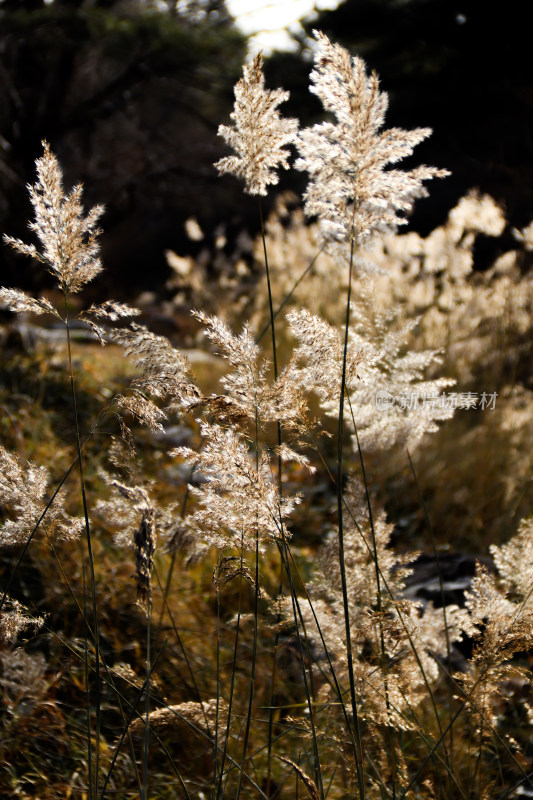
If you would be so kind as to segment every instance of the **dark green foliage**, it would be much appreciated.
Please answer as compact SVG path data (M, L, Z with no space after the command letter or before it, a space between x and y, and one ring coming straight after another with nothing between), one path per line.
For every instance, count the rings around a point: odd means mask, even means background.
M229 186L222 186L211 163L225 153L222 142L215 137L218 124L230 114L233 84L240 72L245 44L221 2L195 2L183 13L168 13L131 0L127 3L38 4L0 4L0 229L26 238L27 197L25 185L31 178L34 161L45 138L60 155L69 186L80 179L88 188L88 205L97 197L107 197L105 264L114 277L113 294L121 294L115 284L128 277L128 291L149 273L151 285L168 274L163 253L168 246L180 250L184 221L193 207L206 228L216 224L221 207L227 220ZM21 284L21 262L2 250L4 282ZM243 205L236 186L234 203ZM36 286L29 273L25 284Z

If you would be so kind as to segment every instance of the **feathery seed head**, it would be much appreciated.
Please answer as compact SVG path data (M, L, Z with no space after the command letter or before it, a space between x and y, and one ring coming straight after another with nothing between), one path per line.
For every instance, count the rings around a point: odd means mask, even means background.
M218 132L233 149L236 155L223 158L215 164L220 174L229 173L244 179L246 186L245 191L252 195L267 195L267 186L277 184L279 179L275 171L280 165L287 170L289 153L285 146L296 139L298 127L298 120L291 118L281 118L277 107L289 98L289 93L280 89L270 91L264 89L264 76L262 72L262 57L259 53L251 64L243 66L244 75L235 86L235 106L231 116L235 123L235 127L220 125Z
M200 426L204 442L202 452L197 452L187 447L178 447L169 453L183 459L199 473L203 475L205 480L200 486L190 486L190 491L198 501L197 509L185 519L190 529L196 531L196 547L197 553L210 547L223 548L227 547L252 551L258 542L261 550L267 542L278 541L289 535L285 525L299 499L298 495L279 498L277 484L273 481L270 459L264 450L258 455L257 463L249 451L248 443L243 435L232 427L227 428L203 421Z
M31 616L30 612L20 602L8 596L6 596L2 609L0 611L0 644L3 645L15 642L20 632L30 629L37 630L42 627L45 621L43 617L37 617Z
M157 540L157 529L164 516L154 503L147 488L136 482L126 484L102 471L100 476L115 490L113 496L105 500L99 500L97 504L98 511L119 528L119 532L116 538L118 544L126 543L133 546L136 564L135 577L137 585L137 605L146 611L151 604L152 588L152 579L151 575Z
M300 156L295 165L297 169L308 171L310 176L307 192L304 196L306 214L319 217L323 242L355 241L359 244L377 230L389 229L405 222L405 213L410 211L415 199L427 194L422 181L449 174L442 170L423 166L410 171L385 169L390 165L410 155L417 144L430 135L431 129L423 128L407 131L393 128L380 133L388 103L387 95L379 91L377 76L367 76L364 61L357 57L352 58L344 48L332 43L323 33L314 31L319 47L315 59L316 66L311 75L311 91L319 97L325 108L336 116L337 123L324 122L302 130L297 140Z
M101 205L93 207L85 217L81 203L82 188L79 184L66 196L63 190L62 173L57 159L52 153L48 144L43 142L44 154L36 162L38 180L34 185L28 187L36 219L29 226L36 233L42 245L41 252L33 245L28 245L19 240L5 235L4 240L15 249L40 261L48 271L57 277L60 288L67 293L76 293L102 270L97 239L99 232L96 224L104 209Z
M49 483L49 474L45 467L29 463L25 464L13 453L0 446L0 504L4 518L0 527L0 549L12 547L24 543L37 525L46 531L48 537L54 540L72 540L79 536L83 528L83 519L69 516L65 509L63 496L58 494L48 508L46 516L43 515Z

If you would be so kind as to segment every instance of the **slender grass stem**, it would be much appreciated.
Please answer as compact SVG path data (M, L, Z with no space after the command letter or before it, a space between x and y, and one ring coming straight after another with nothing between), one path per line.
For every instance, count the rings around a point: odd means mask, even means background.
M275 316L274 312L266 238L263 214L261 201L258 195L258 205L262 240L268 291L270 322L272 345L274 376L275 381L278 377L277 351L275 329ZM267 795L269 795L271 779L272 757L273 715L272 711L269 716L267 764ZM272 664L270 680L270 697L273 698L275 694L275 684L277 673L277 642L272 654ZM281 503L282 496L282 461L281 456L278 452L278 496ZM277 420L277 444L280 449L282 442L282 431L281 422ZM283 589L283 564L280 562L280 580L279 593L281 597Z
M74 470L79 460L78 453L60 480L30 533L18 558L14 568L11 571L4 590L0 603L0 611L2 609L15 576L26 554L33 539L60 491L73 470ZM101 412L94 426L91 430L81 446L81 453L85 451L86 446L93 436L104 418L109 412L109 407Z
M0 610L2 609L15 576L27 552L32 541L47 513L64 484L77 463L79 457L76 457L60 481L46 505L38 520L28 537L13 569L10 573L0 604Z
M269 702L268 732L267 763L266 790L267 796L270 796L271 779L272 755L273 734L274 716L275 688L277 673L277 669L279 637L279 633L276 628L275 638L272 655L272 663L270 679ZM282 597L283 589L283 584L284 566L282 558L280 556L280 573L278 595ZM279 613L277 617L278 626L281 619Z
M348 732L349 732L354 753L356 752L356 744L354 736L353 727L350 722L344 698L345 693L340 686L326 641L319 621L302 575L295 560L290 546L286 543L285 549L295 570L307 600L316 625L328 664L331 675L334 690L339 700L345 720ZM303 620L297 595L295 593L295 601L298 612L298 617L303 625Z
M343 507L343 447L344 425L344 401L346 389L346 376L348 343L350 320L350 309L354 260L354 237L351 238L347 301L346 306L345 326L339 408L337 439L337 509L339 540L339 561L341 581L341 587L344 611L347 658L351 703L356 745L356 751L355 758L360 800L364 800L365 794L365 787L363 771L363 760L360 729L355 687L350 619L344 550Z
M249 697L243 744L242 765L236 796L236 800L239 800L241 792L247 753L251 722L255 691L255 680L257 657L258 633L259 603L259 529L257 526L255 534L255 561L254 624L250 678ZM256 461L256 471L259 472L259 421L258 410L256 406L255 415L255 439ZM273 339L273 347L275 343L275 339Z
M278 373L277 353L275 327L274 322L275 317L274 313L271 283L267 249L266 244L265 232L262 208L262 204L258 196L258 205L264 256L267 281L270 321L272 344L273 360L274 378L277 379Z
M217 611L216 626L216 705L215 724L213 754L213 773L212 796L214 799L217 785L218 761L218 742L219 722L221 691L221 671L220 654L221 642L220 631L221 619L220 596L220 589L217 584L216 591L216 607ZM207 723L207 713L205 717Z
M308 265L298 278L273 315L262 329L256 338L257 344L261 341L268 331L272 326L273 322L279 315L290 300L297 288L313 268L318 258L323 253L324 249L323 246L316 254Z
M130 712L125 722L123 730L116 744L114 752L107 773L105 777L100 796L100 800L104 800L107 787L121 748L126 736L128 735L129 727L135 716L138 716L137 706L143 695L147 689L147 683L150 677L148 673L138 693L136 701L130 704ZM153 671L167 643L165 641L156 655L151 666L151 671ZM186 789L186 795L188 798L188 792ZM182 786L185 787L182 781Z
M149 579L148 583L146 603L146 669L145 692L145 722L143 752L142 777L141 800L148 800L148 760L149 746L150 724L150 679L152 671L151 666L151 654L150 650L151 638L151 582Z
M166 578L164 590L162 590L163 603L162 604L156 633L154 637L154 641L156 648L161 631L163 614L165 609L169 610L168 601L168 597L175 565L176 557L176 550L174 549L171 555L171 559ZM180 519L184 517L190 494L189 486L196 467L194 464L190 469L189 474L189 478L187 482L180 511ZM200 696L198 692L198 700L200 700Z
M373 559L376 582L376 600L378 615L379 641L380 651L380 663L383 677L385 692L385 700L388 716L390 716L391 710L389 694L389 682L387 674L387 657L385 646L383 623L383 610L379 561L375 528L366 469L352 405L348 396L349 405L355 433L365 492L372 543ZM393 727L388 725L386 733L388 756L391 763L392 787L392 794L393 800L396 798L396 766L395 745L393 739Z
M436 543L433 527L429 513L418 478L412 458L408 448L406 450L410 466L417 488L426 523L430 536L433 551L436 562L441 600L444 626L447 662L451 665L451 644L450 640L443 581L439 554ZM452 725L449 734L449 750L447 754L447 759L450 763L454 763L454 730ZM448 680L448 698L449 716L452 712L453 698L452 682Z
M73 365L67 290L64 291L65 319L66 329L69 373L75 428L75 435L80 475L80 483L86 534L87 550L89 563L95 651L96 675L95 699L96 709L94 796L98 796L98 783L100 748L100 732L101 718L100 695L100 663L99 640L98 619L96 593L96 584L88 508L85 486L85 481L79 422ZM91 787L91 797L93 797L93 791Z
M421 764L400 797L400 800L404 800L407 796L409 791L415 784L436 750L442 743L452 727L458 718L469 704L485 723L492 733L504 747L509 756L523 776L530 784L533 788L533 773L529 777L523 767L504 741L498 732L486 718L482 711L473 700L473 693L483 679L490 668L489 661L484 666L470 690L470 694L466 692L459 683L455 684L458 692L462 694L464 698L455 713L446 726L440 735L432 750L426 757ZM512 626L513 621L506 631L501 633L503 638Z
M255 585L254 608L254 626L252 650L248 707L244 732L242 759L238 785L236 795L236 800L239 800L242 788L246 762L252 717L253 706L255 694L255 682L257 659L258 629L258 611L259 589L259 540L257 533L256 540L255 563Z
M233 652L233 657L228 705L226 728L222 750L221 763L216 791L216 796L217 800L221 799L223 792L223 782L225 763L228 753L228 748L230 735L235 684L240 628L240 624L242 609L242 580L241 582L239 593L235 640ZM240 569L241 575L243 570L244 552L244 545L243 536L241 536L240 565Z
M282 540L280 546L280 552L285 568L289 583L293 616L303 678L311 729L313 749L314 753L316 781L320 797L323 799L324 795L320 757L316 727L313 699L305 666L304 652L301 633L300 632L300 625L303 626L304 635L307 642L307 638L297 595L292 576L288 555L288 547L282 519L279 522ZM311 661L309 658L309 670L311 670Z
M87 738L87 757L89 796L93 798L93 767L92 744L91 698L89 677L90 673L89 664L88 639L87 624L85 628L84 645L84 664L85 672L84 676L85 690L86 714ZM86 580L86 573L85 560L82 555L82 576L83 580L82 584L83 592L83 620L87 619Z
M192 685L194 689L197 702L201 702L201 694L188 653L186 649L181 635L174 619L168 600L168 595L163 588L161 582L157 568L154 564L154 574L158 583L159 588L162 593L165 608L170 620L170 623L179 648L183 656ZM159 628L158 633L161 633Z

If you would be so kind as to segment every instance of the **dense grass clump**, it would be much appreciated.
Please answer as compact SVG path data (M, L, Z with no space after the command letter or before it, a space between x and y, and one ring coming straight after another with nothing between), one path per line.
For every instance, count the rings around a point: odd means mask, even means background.
M2 584L0 642L1 740L0 794L7 797L294 798L512 798L533 790L530 735L533 562L529 448L533 404L527 369L532 322L531 231L515 232L516 245L483 274L472 273L476 236L500 236L506 224L503 214L490 198L471 193L428 238L397 232L428 180L447 174L432 167L396 168L431 131L383 129L387 98L362 62L317 32L312 87L333 119L303 130L278 112L286 92L265 90L260 56L251 62L235 89L234 124L218 131L236 152L216 163L220 172L236 174L259 201L289 162L291 144L300 152L296 167L310 174L301 212L287 196L267 221L254 248L265 270L238 308L250 311L248 324L208 305L224 290L194 280L195 265L171 253L180 299L195 297L194 323L208 340L200 359L134 319L139 310L111 300L83 309L82 291L100 272L97 221L103 209L83 210L81 186L65 194L59 163L46 143L30 193L37 245L6 237L7 244L46 267L57 287L41 299L15 289L0 289L0 302L20 319L5 326L0 461ZM445 579L446 548L481 556L472 573L450 589ZM420 548L431 553L435 573L420 584ZM54 322L49 329L32 321L45 315Z

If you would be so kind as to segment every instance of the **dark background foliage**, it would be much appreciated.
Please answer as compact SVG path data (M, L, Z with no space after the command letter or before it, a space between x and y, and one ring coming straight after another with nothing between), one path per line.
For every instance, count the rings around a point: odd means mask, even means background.
M28 202L25 184L34 181L34 159L42 153L41 139L46 139L61 162L67 188L80 180L85 186L85 204L105 203L103 258L115 297L140 286L154 287L168 272L163 253L166 246L180 249L184 236L183 221L194 213L209 230L223 213L231 224L232 208L238 213L244 202L238 184L222 185L212 165L224 152L224 145L216 135L219 122L228 116L233 100L233 87L245 58L245 42L220 1L190 3L182 13L151 9L145 3L75 2L64 3L57 1L47 7L41 2L4 2L0 8L0 230L27 239ZM26 283L35 272L2 247L3 282Z
M216 133L219 122L227 122L233 101L233 88L245 59L246 44L221 0L192 0L155 7L147 0L58 0L48 5L42 0L5 0L0 3L0 231L27 239L28 204L25 184L34 180L34 159L42 152L41 139L47 139L60 160L68 186L81 180L86 186L86 204L105 202L103 257L107 270L98 288L123 299L139 289L161 287L168 273L163 253L167 247L183 254L194 245L185 238L183 222L195 215L208 235L223 221L229 230L229 243L243 226L252 231L256 224L256 209L234 178L219 179L212 163L227 151ZM503 203L512 226L526 225L533 215L533 79L524 3L515 0L497 5L475 0L347 0L334 11L324 12L307 25L295 54L277 54L266 62L267 84L289 89L292 97L283 110L308 124L319 118L321 108L308 92L309 34L314 26L362 57L378 73L391 101L387 125L434 127L434 135L418 149L413 159L448 168L454 175L433 188L431 199L419 204L411 225L427 234L470 187L477 186ZM47 286L46 276L36 277L33 267L3 246L0 258L4 284ZM282 177L281 188L303 189L304 176L293 173ZM480 249L475 265L482 267L494 257Z
M514 225L526 225L533 215L533 77L530 37L525 17L526 5L518 0L490 4L482 0L345 0L336 10L324 12L304 27L308 36L313 28L324 31L330 38L366 60L368 68L378 73L382 89L389 94L388 124L407 128L431 126L434 132L431 138L417 149L413 159L452 170L452 176L432 191L431 201L419 204L414 221L418 229L430 230L469 188L476 186L505 205L507 215ZM304 119L308 113L308 65L302 66L301 55L306 46L305 37L301 37L299 53L277 55L268 65L270 79L274 82L281 80L292 93L292 113Z

